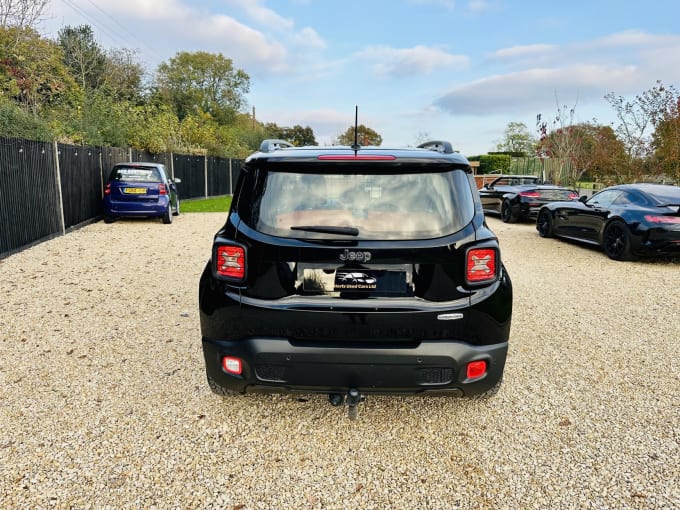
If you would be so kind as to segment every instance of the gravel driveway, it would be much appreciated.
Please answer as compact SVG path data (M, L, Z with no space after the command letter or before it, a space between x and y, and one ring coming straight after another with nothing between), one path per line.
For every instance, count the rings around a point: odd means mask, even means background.
M504 385L496 397L484 403L450 398L370 397L360 408L358 420L348 421L345 409L329 406L324 396L250 396L221 399L210 392L204 376L197 302L198 277L208 256L213 235L225 218L224 214L184 214L168 226L149 220L93 224L0 261L0 508L218 508L222 509L353 508L513 509L524 508L680 508L680 261L615 263L598 251L561 241L541 239L531 224L506 225L491 217L515 288L515 309Z

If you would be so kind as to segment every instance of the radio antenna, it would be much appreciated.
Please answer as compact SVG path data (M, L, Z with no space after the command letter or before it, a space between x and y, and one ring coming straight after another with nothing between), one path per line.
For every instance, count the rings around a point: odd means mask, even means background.
M355 105L355 116L354 137L354 144L350 147L355 151L355 155L356 155L360 147L358 143L358 105Z

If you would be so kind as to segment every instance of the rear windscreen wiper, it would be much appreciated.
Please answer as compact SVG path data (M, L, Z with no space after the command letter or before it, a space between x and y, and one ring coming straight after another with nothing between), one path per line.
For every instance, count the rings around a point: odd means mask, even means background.
M312 232L324 233L342 235L358 236L359 232L358 228L354 227L332 226L323 226L303 225L298 226L291 226L290 229L292 230L296 230Z

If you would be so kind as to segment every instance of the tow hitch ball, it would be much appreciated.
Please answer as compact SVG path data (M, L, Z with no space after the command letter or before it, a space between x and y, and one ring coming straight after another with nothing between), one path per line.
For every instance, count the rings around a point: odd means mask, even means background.
M357 389L352 388L348 391L346 396L340 393L329 393L328 397L330 405L337 406L341 406L346 401L348 408L348 418L351 420L355 420L358 415L358 404L365 399L364 398Z

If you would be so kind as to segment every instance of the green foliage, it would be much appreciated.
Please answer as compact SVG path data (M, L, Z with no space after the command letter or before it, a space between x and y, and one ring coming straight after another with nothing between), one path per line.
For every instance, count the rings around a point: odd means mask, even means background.
M310 126L303 127L299 125L296 125L292 127L280 127L273 123L267 123L264 127L267 133L267 138L273 138L282 139L287 141L298 147L307 146L312 146L317 144L313 131Z
M82 96L81 90L64 64L61 48L55 43L40 36L36 31L26 28L0 28L0 79L0 88L4 97L12 100L27 110L39 115L44 110L59 104L76 104Z
M221 123L228 124L232 122L237 112L245 106L245 95L249 90L250 78L244 71L233 67L232 60L224 57L221 53L217 55L200 51L195 53L181 52L167 62L161 63L158 67L156 81L158 93L164 102L173 106L179 119L183 120L190 115L206 113Z
M512 156L505 154L488 154L482 155L468 157L468 160L473 161L479 161L480 165L478 171L479 174L497 173L509 173L512 161Z
M503 140L497 144L498 151L509 153L518 154L514 157L522 157L535 154L537 142L536 138L530 133L526 125L520 122L510 122L507 126L505 131Z
M359 125L357 128L357 140L360 146L380 146L382 143L382 137L374 130L364 125ZM336 142L339 145L353 145L355 138L355 130L354 126L351 126L343 133L337 137Z
M14 103L0 98L0 136L31 139L31 140L50 141L54 140L54 134L47 122L21 108Z
M58 34L58 41L63 53L63 61L83 90L98 88L104 81L107 68L107 57L96 41L91 27L87 25L82 25L75 27L67 26L61 29Z

